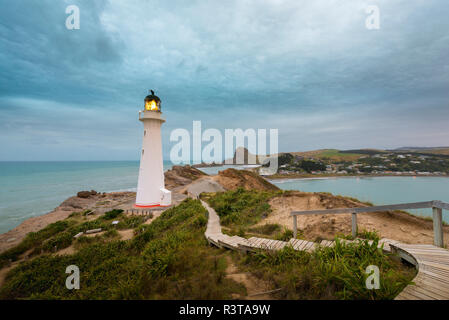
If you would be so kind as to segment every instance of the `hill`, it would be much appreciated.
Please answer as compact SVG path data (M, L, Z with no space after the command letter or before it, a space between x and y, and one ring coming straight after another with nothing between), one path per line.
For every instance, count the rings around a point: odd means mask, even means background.
M291 154L302 157L310 159L310 158L321 159L326 159L334 161L352 161L356 160L364 154L355 151L342 151L335 149L320 149L318 150L309 151L303 152L291 152Z
M418 154L422 154L443 155L449 155L449 147L400 147L402 148L393 149L388 151L397 152L402 152L402 153L406 152Z
M259 159L257 155L251 153L247 148L241 147L237 147L234 153L234 155L232 159L227 159L223 162L226 164L234 164L238 165L245 164L258 164L260 163ZM239 155L240 159L237 159L237 155ZM243 159L241 158L243 155Z

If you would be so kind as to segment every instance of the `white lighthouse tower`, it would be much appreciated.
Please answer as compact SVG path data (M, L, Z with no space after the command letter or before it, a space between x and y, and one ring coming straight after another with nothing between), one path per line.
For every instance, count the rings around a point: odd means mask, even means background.
M162 151L161 130L161 125L166 121L162 118L161 105L161 101L151 89L151 94L146 97L144 110L139 111L139 120L143 122L144 126L143 140L143 144L141 152L140 167L138 180L136 200L135 206L141 208L145 208L171 205L171 192L165 188Z

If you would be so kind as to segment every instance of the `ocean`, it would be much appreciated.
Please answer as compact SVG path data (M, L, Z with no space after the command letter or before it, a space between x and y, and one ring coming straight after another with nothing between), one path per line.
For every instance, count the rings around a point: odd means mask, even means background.
M112 162L108 161L88 162L0 162L0 234L15 227L28 218L44 214L54 209L64 200L82 190L93 190L104 192L123 190L135 190L136 186L139 167L139 161L128 161Z
M15 227L28 218L38 216L51 211L67 198L82 190L95 190L99 192L130 191L136 191L139 166L139 161L87 161L65 162L0 162L0 233L4 233ZM200 168L208 174L214 174L227 167L220 167ZM169 161L164 161L164 170L170 169L173 164Z
M88 162L80 161L76 162L0 162L0 234L17 226L23 221L28 218L41 215L51 211L67 198L82 190L95 190L99 192L128 191L136 191L139 166L139 161L100 161ZM440 200L449 202L449 178L427 177L376 177L372 178L337 178L315 179L299 179L273 182L281 188L314 192L318 191L354 197L364 201L370 201L377 205L384 204L433 200ZM224 166L220 167L200 168L208 174L215 174L220 170L230 167L241 168L241 166ZM413 213L419 215L431 215L431 210L423 210ZM444 221L449 222L449 215L447 211L443 211ZM167 170L172 167L171 162L164 162L164 169Z
M280 188L286 190L298 190L308 192L329 192L335 195L339 195L353 197L363 201L368 201L376 205L380 205L439 200L449 203L449 178L445 177L390 177L341 177L276 180L270 181ZM411 213L420 216L432 216L432 209L420 209L418 210L407 210ZM443 220L449 223L449 212L443 209Z

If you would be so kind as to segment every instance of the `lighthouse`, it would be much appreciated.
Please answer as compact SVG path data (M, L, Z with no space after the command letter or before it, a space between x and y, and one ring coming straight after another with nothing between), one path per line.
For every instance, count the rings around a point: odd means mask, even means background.
M166 121L162 118L161 105L161 100L155 95L152 89L150 94L144 100L144 110L139 111L139 120L143 122L144 129L143 136L143 141L141 153L139 175L138 179L136 200L135 207L144 208L164 206L171 206L171 192L165 188L162 151L161 130L161 126Z

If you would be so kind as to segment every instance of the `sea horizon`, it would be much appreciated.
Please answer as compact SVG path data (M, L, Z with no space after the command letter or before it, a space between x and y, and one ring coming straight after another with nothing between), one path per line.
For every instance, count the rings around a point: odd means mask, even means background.
M0 191L0 233L6 232L16 227L28 218L42 215L50 212L68 198L83 190L95 190L99 192L113 192L136 191L139 166L139 160L91 160L83 161L0 161L0 172L3 187ZM351 187L350 177L316 177L318 178L301 178L268 180L282 189L289 189L310 192L330 192L334 194L358 198L362 201L368 201L378 204L409 202L413 202L396 188L395 191L395 201L376 191L375 187L360 195L360 188ZM200 168L205 172L213 175L228 167L243 167L241 166L226 165L222 166ZM420 192L425 194L432 191L432 184L438 190L442 190L438 183L432 183L419 192L419 188L411 193ZM164 172L173 166L171 161L164 160ZM342 190L342 182L332 183L327 182L334 180L343 181L342 178L348 181ZM396 181L413 182L404 179L407 177L390 177ZM425 177L419 177L418 185L424 185ZM449 200L449 195L443 199L422 199L425 200ZM428 216L430 212L422 212L416 215ZM351 177L367 181L368 177ZM438 177L427 177L431 179L438 179ZM378 190L385 190L384 185ZM421 198L415 195L416 199ZM383 179L387 177L378 177Z
M83 190L95 190L99 192L113 192L136 191L140 160L124 160L90 161L85 161L0 161L0 177L2 177L2 187L0 191L0 234L15 228L28 218L39 216L50 212L68 198ZM220 168L226 168L232 166L219 166L221 167L200 168L208 174L216 174ZM174 165L171 161L163 160L164 172Z

